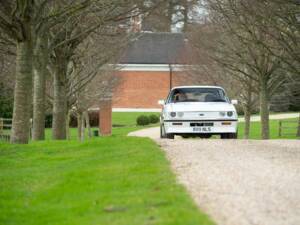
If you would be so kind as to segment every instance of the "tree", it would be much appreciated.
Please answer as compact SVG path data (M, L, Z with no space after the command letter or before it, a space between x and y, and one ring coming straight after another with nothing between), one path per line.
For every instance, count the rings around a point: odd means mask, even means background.
M260 109L262 128L261 133L263 139L269 139L269 106L271 94L281 85L285 78L279 71L282 67L282 63L279 59L269 52L266 46L272 45L276 51L280 52L280 49L272 37L264 31L267 26L270 32L273 30L268 26L271 22L270 15L267 13L268 1L255 1L255 4L243 0L235 1L227 0L223 1L219 0L208 0L208 8L211 14L211 20L213 25L219 32L219 37L217 45L215 47L215 54L213 57L219 64L232 72L232 75L238 75L238 79L244 81L249 79L253 81L258 90L260 101ZM258 13L265 16L257 17ZM259 25L264 23L264 26Z
M163 1L143 19L143 25L142 30L150 30L156 32L164 32L181 31L185 32L188 30L188 26L191 21L193 17L193 12L197 10L197 5L199 4L199 0L166 0L168 1ZM154 2L156 1L151 1L150 2Z
M32 27L35 13L34 6L34 1L30 0L16 1L7 1L2 1L2 6L0 9L0 31L9 37L9 39L13 40L16 46L16 77L14 95L14 104L13 117L11 141L13 143L27 143L29 138L29 132L30 126L29 122L30 116L31 96L32 84L32 60L33 55L32 46Z
M47 67L49 61L48 57L51 54L58 58L62 56L54 53L61 53L59 47L71 47L68 51L74 50L78 44L96 30L102 27L111 27L113 30L119 22L128 19L133 16L133 12L143 13L141 1L130 1L126 0L118 1L78 0L74 1L42 0L18 0L11 1L5 0L1 2L0 17L0 41L11 42L16 46L16 83L14 91L14 102L13 123L11 139L11 143L27 143L29 138L29 120L31 115L32 91L32 87L33 73L35 83L34 87L33 116L33 138L37 140L44 138L45 92L44 93L45 79L48 72ZM58 79L57 74L54 78L56 96L61 97L63 92L59 86L64 82L63 76ZM65 73L67 68L68 62L64 60L69 58L63 58L59 66L56 67L56 74ZM64 133L55 128L54 136L58 139L64 138ZM60 33L60 27L68 31L68 36ZM62 116L61 120L56 117L55 121L64 121L63 113L60 113L58 117ZM59 110L56 104L58 100L54 99L54 108ZM64 111L64 101L61 100L62 111ZM78 28L70 29L77 22ZM50 41L54 41L55 45L51 45ZM52 33L52 38L48 35Z
M115 74L115 72L118 68L113 64L116 64L119 54L125 47L127 45L131 35L123 32L106 31L106 32L101 31L101 33L95 33L87 39L77 48L75 57L72 62L72 72L68 78L68 109L72 111L72 113L77 115L78 121L78 140L84 140L84 125L85 123L91 136L91 132L89 128L89 116L88 109L92 107L94 108L98 108L99 104L102 99L110 99L114 88L118 82L118 78Z
M1 39L5 38L16 46L16 70L14 94L14 102L13 119L11 139L11 143L28 143L30 126L29 121L31 113L33 71L34 41L37 34L36 32L45 24L54 24L59 21L79 11L87 5L90 1L86 0L79 1L70 5L66 3L66 7L46 15L42 13L53 2L45 0L16 0L12 1L4 0L1 2L0 15L0 28L1 34Z
M239 59L233 60L228 60L226 55L232 53L227 47L231 46L230 42L225 44L222 42L225 42L224 38L217 25L209 21L201 21L201 24L195 25L193 30L189 34L189 39L194 53L192 58L193 60L192 64L200 66L195 67L195 72L189 73L187 77L192 78L194 83L198 83L212 85L219 85L223 87L228 91L228 95L233 98L237 98L243 111L245 119L244 134L244 138L249 138L250 126L250 119L251 113L255 111L257 107L257 93L258 91L254 81L237 70L242 69L246 69L243 65L243 63L237 63ZM227 68L229 66L223 65L226 58L232 67L237 69L234 70ZM247 75L248 71L246 71Z
M14 71L15 65L14 63L15 59L14 48L14 44L6 41L0 37L0 118L12 118L13 110L13 98L14 76Z
M129 2L127 1L114 1L112 2L107 0L109 4L98 3L96 2L91 7L86 9L86 13L70 19L61 26L58 26L52 29L52 35L53 37L50 44L50 48L53 50L50 57L54 83L53 108L53 139L66 139L66 125L68 106L69 105L67 97L68 93L68 74L70 62L76 55L76 51L81 44L89 37L96 32L98 32L107 37L112 33L108 31L118 31L118 25L134 16L136 16L144 12L142 8L137 5L138 1ZM107 54L105 60L98 63L102 65L108 62L114 56L110 53L106 52ZM93 26L90 26L91 21L94 21ZM129 3L135 3L133 5Z

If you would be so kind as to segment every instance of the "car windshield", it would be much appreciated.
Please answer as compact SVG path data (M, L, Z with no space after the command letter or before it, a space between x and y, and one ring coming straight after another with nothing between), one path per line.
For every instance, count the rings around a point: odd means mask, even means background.
M170 96L168 102L172 103L185 102L227 102L227 99L223 90L218 88L177 88L179 89L174 89L170 94Z

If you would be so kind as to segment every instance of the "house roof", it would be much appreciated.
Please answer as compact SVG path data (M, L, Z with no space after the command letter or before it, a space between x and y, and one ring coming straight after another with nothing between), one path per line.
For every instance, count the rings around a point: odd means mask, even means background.
M140 33L134 41L130 43L128 47L123 54L120 59L119 63L122 64L185 64L183 55L185 54L185 36L181 33Z

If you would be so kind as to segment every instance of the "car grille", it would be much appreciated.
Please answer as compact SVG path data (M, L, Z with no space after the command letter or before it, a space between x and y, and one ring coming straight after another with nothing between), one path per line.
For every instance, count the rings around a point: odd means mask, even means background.
M210 127L214 126L214 123L190 123L190 126L193 127Z

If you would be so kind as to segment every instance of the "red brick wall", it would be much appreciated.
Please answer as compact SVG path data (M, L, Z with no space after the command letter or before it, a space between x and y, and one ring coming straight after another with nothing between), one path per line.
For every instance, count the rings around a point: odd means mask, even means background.
M107 101L102 101L100 102L99 121L99 125L100 135L103 136L107 136L111 135L112 131L112 102L109 100L105 100Z
M130 71L121 71L116 75L120 76L120 84L116 88L113 97L113 107L116 108L159 108L157 101L160 99L164 99L167 97L170 87L170 79L169 72L152 72Z

